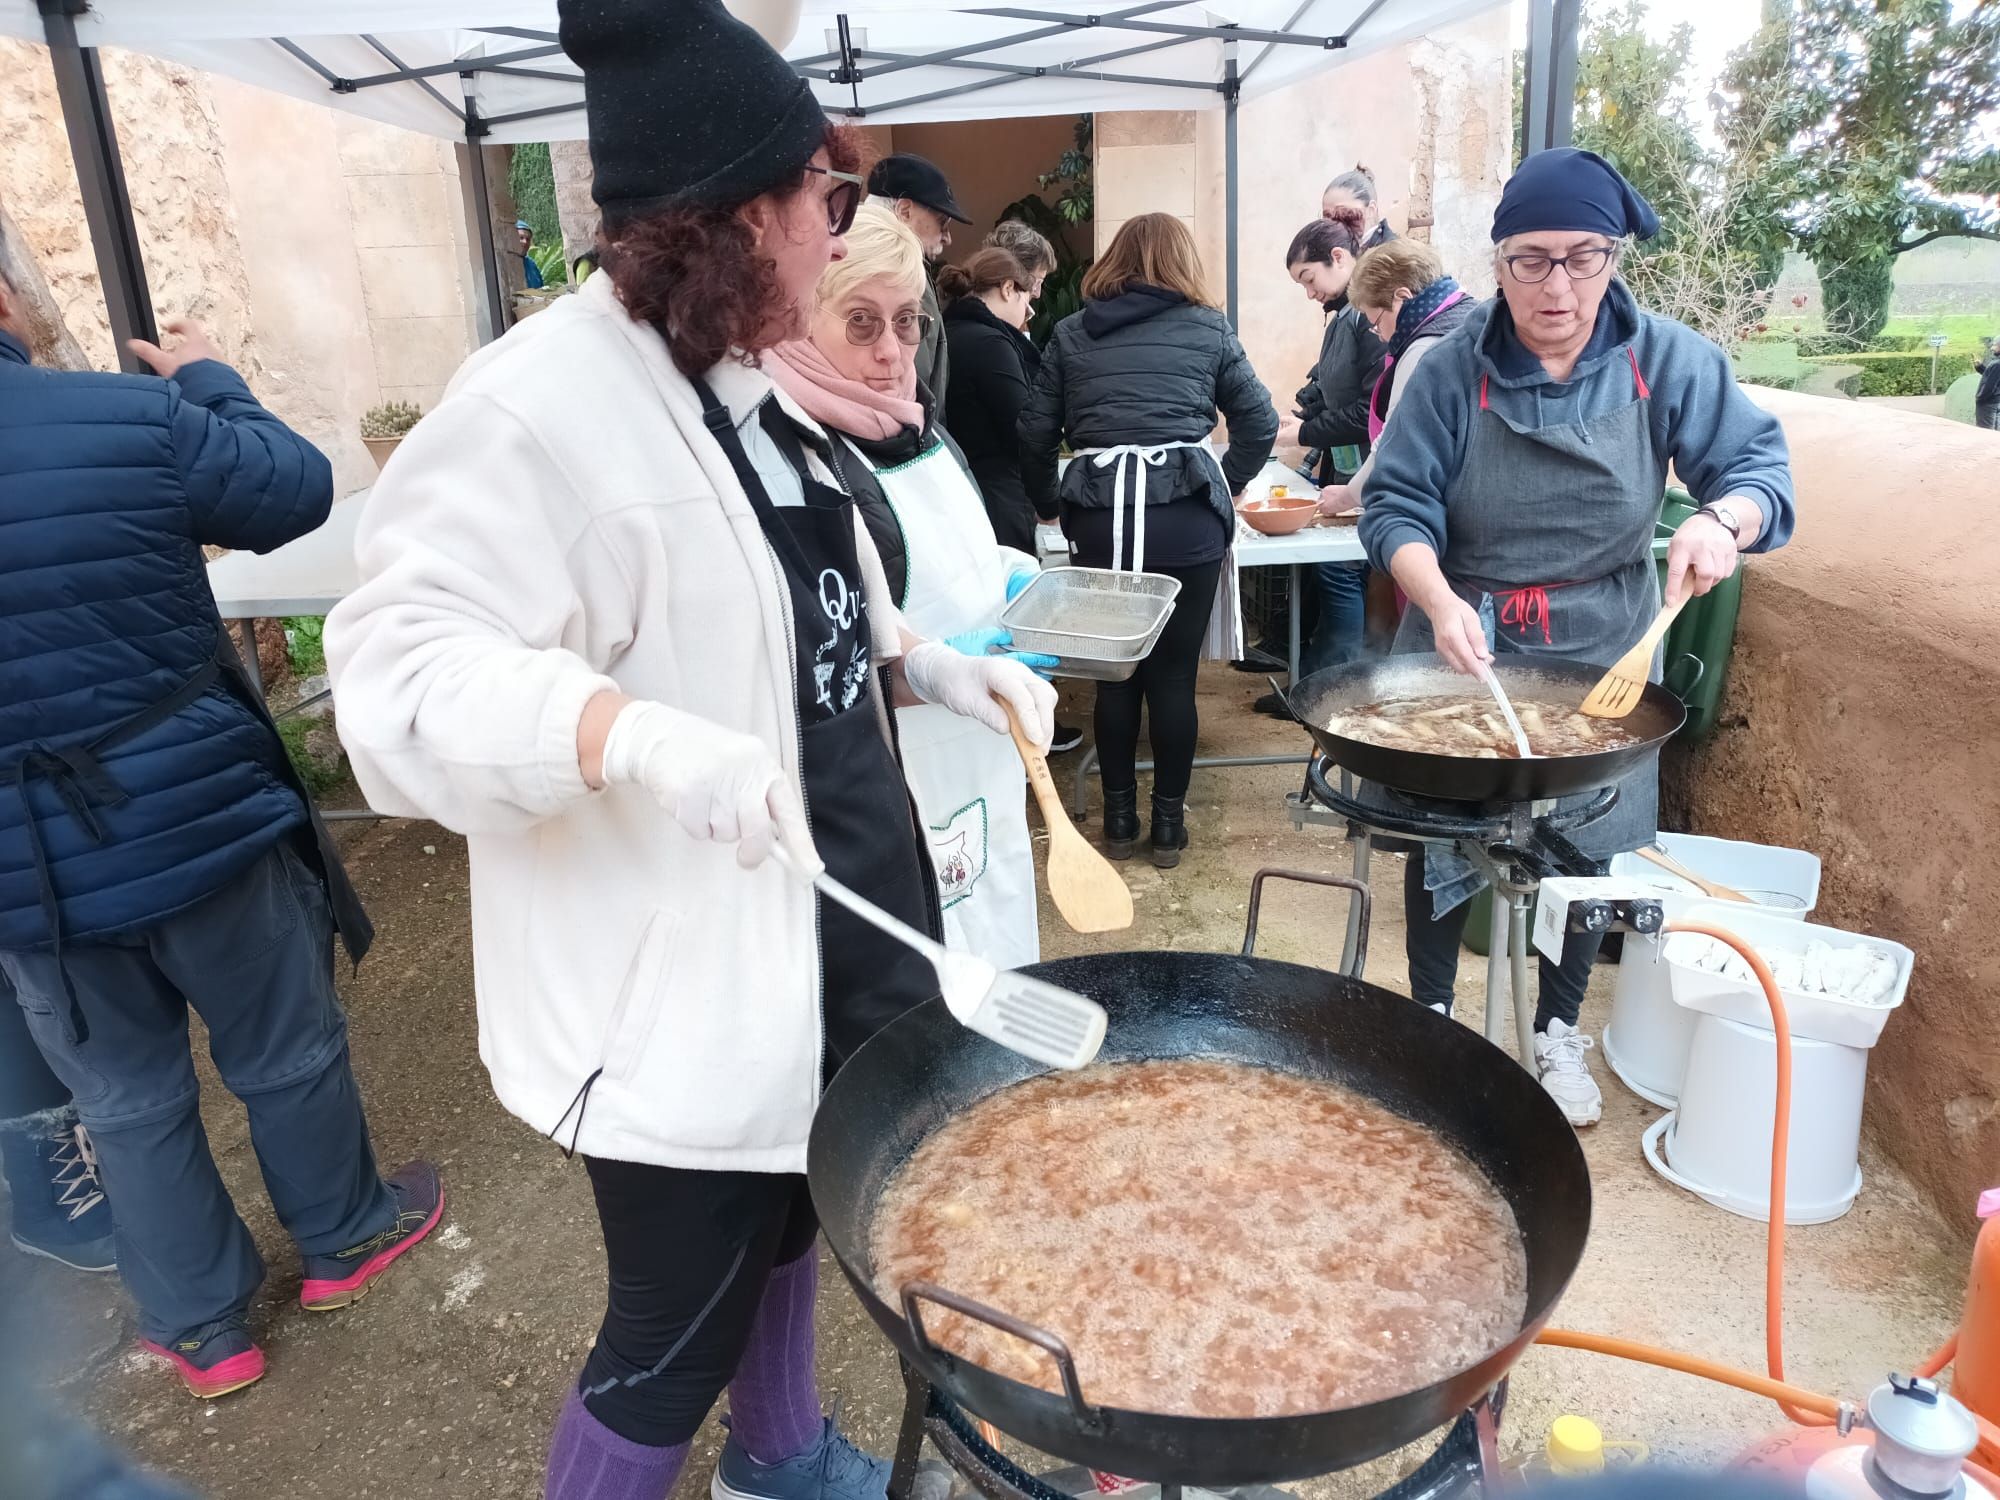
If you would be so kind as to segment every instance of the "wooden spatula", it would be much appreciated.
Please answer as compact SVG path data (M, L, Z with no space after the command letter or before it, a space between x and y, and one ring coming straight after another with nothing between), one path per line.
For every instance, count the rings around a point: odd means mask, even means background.
M1628 716L1640 703L1650 673L1655 649L1690 597L1691 593L1684 593L1678 602L1663 607L1653 622L1635 645L1613 664L1580 705L1580 712L1589 716L1616 719Z
M1710 898L1754 904L1753 898L1734 888L1708 879L1697 874L1664 850L1654 847L1641 847L1636 852L1643 858L1692 884Z
M1047 875L1052 900L1063 920L1077 932L1092 933L1118 930L1131 926L1135 917L1131 893L1117 869L1076 830L1060 800L1044 756L1026 736L1012 709L1003 704L1015 743L1040 806L1049 836Z

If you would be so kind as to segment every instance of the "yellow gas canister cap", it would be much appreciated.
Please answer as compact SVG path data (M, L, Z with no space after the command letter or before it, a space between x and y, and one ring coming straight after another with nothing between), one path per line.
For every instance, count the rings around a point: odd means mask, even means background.
M1602 1470L1605 1465L1603 1435L1594 1423L1580 1415L1566 1414L1559 1417L1552 1423L1547 1437L1546 1450L1551 1467L1558 1472L1587 1473Z

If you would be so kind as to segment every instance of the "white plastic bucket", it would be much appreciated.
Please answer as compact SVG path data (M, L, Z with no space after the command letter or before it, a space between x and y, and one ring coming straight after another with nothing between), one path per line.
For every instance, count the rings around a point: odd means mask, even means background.
M1626 934L1612 1009L1602 1040L1606 1060L1623 1083L1642 1098L1671 1109L1677 1100L1697 1018L1672 1002L1667 969L1660 957L1660 938ZM1816 905L1821 869L1818 857L1805 851L1685 834L1661 834L1661 847L1694 872L1759 899L1749 910L1783 919L1802 919ZM1702 896L1698 890L1633 852L1614 856L1609 874L1658 884L1666 916L1671 921Z
M1780 990L1792 1037L1872 1049L1893 1012L1904 1002L1915 956L1908 947L1888 940L1821 925L1787 920L1744 910L1739 903L1704 901L1689 904L1681 918L1728 929L1763 954L1803 950L1810 940L1822 941L1835 950L1865 948L1889 955L1896 967L1895 985L1881 1004L1867 1005L1834 995L1786 988ZM1771 1026L1769 1006L1760 983L1754 977L1738 979L1695 967L1687 958L1690 946L1705 941L1694 934L1668 934L1661 947L1675 1005L1691 1011L1728 1018L1767 1032Z
M1750 1219L1769 1220L1769 1178L1775 1110L1775 1035L1719 1016L1698 1016L1678 1108L1654 1124L1642 1140L1647 1160L1664 1178L1716 1206ZM1785 1215L1788 1224L1816 1224L1837 1218L1849 1210L1861 1187L1858 1148L1868 1055L1866 1049L1794 1038Z

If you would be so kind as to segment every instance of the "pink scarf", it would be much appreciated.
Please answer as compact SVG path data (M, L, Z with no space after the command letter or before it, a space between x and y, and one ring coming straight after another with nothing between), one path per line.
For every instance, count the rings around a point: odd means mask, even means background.
M810 340L791 340L766 351L762 362L767 375L816 421L837 432L868 440L893 438L904 426L921 430L924 424L923 407L916 398L916 378L913 360L905 371L904 389L894 394L878 391L864 383L843 377Z

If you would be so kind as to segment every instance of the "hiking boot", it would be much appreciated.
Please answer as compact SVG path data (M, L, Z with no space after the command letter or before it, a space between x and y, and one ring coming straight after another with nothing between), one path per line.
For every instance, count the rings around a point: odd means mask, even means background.
M749 1455L733 1432L726 1440L711 1484L711 1500L885 1500L893 1464L859 1451L827 1418L818 1442L806 1451L776 1464L763 1465Z
M116 1270L113 1215L98 1178L95 1152L86 1129L70 1114L63 1114L51 1128L0 1131L0 1152L12 1202L11 1243L24 1253L43 1257L80 1271L102 1273Z
M1103 791L1104 852L1112 859L1129 859L1134 852L1140 833L1137 811L1137 790L1136 786L1120 790L1106 787Z
M200 1326L162 1344L142 1339L141 1346L171 1364L192 1396L210 1400L256 1383L265 1373L265 1356L249 1335L245 1318L241 1314Z
M1150 852L1152 863L1158 868L1175 868L1180 861L1181 852L1190 845L1184 821L1185 797L1168 798L1155 794L1152 799L1152 819L1150 835Z
M1593 1038L1559 1019L1551 1021L1546 1033L1537 1033L1534 1039L1535 1067L1545 1090L1554 1098L1573 1127L1580 1128L1596 1123L1601 1117L1602 1099L1600 1089L1589 1070L1584 1054L1595 1045Z
M305 1256L300 1301L305 1310L314 1312L341 1309L359 1301L394 1261L424 1239L440 1221L444 1205L444 1189L436 1168L427 1162L413 1162L386 1177L397 1203L397 1218L390 1227L362 1243L331 1255Z

